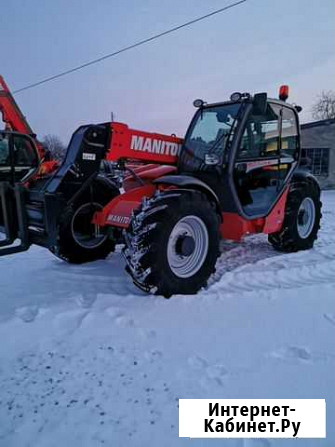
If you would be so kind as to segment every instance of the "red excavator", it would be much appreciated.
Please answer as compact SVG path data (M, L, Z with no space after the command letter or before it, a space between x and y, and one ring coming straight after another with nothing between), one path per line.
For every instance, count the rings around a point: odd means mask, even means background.
M69 262L78 263L105 258L121 241L127 270L136 285L143 290L168 297L174 294L192 294L204 287L215 268L221 238L238 241L249 234L266 233L274 249L284 252L310 249L316 240L321 218L320 187L311 173L298 166L301 155L299 122L298 114L302 107L287 104L288 88L284 85L280 90L279 100L268 98L267 94L233 93L228 101L209 104L197 99L194 104L197 109L183 140L177 137L134 130L124 124L112 122L82 126L72 136L64 161L52 175L36 178L40 162L40 155L34 141L25 135L4 131L0 133L0 161L0 169L5 168L6 175L0 178L0 197L2 208L0 219L5 238L0 244L0 256L26 250L33 244L46 247L57 256ZM25 165L29 170L19 176L21 141L30 143L30 160L26 156Z

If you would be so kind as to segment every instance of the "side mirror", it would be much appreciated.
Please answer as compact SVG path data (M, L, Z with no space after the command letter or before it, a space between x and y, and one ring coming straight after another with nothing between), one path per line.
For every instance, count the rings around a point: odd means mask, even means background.
M258 93L254 95L253 99L254 113L257 115L265 115L267 110L267 93Z

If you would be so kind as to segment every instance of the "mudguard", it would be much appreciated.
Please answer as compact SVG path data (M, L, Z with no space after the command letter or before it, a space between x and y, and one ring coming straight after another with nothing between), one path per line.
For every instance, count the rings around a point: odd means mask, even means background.
M298 167L295 171L292 176L291 183L296 181L303 182L308 182L314 184L314 185L320 193L321 191L318 181L314 175L309 171L307 169Z
M213 190L206 184L200 180L191 176L181 175L168 175L155 179L151 182L135 188L130 189L124 193L111 200L104 208L101 212L97 212L92 222L102 227L108 225L127 229L131 221L133 211L139 208L144 198L149 199L155 194L159 185L164 186L168 189L171 187L176 187L179 189L194 189L202 191L215 203L220 217L222 218L222 212L221 212L218 198Z
M180 188L193 189L199 190L204 192L209 198L213 200L216 205L220 217L222 212L218 196L216 194L206 183L195 177L186 175L168 175L155 179L152 183L156 184L176 186Z

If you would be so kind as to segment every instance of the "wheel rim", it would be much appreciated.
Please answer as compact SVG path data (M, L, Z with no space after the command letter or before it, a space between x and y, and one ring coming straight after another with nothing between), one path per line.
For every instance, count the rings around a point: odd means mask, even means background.
M73 216L71 224L71 230L73 238L78 245L85 249L93 249L98 247L105 242L108 236L106 230L102 230L102 228L95 224L91 223L94 213L103 209L103 207L97 203L93 202L84 204L78 208Z
M305 197L301 203L298 212L298 220L297 227L299 236L303 239L306 239L311 233L313 229L315 221L315 206L314 201L309 197Z
M176 223L169 237L167 249L167 255L169 266L173 273L180 278L188 278L196 274L203 264L208 252L209 240L207 228L204 222L196 216L191 215L183 218Z

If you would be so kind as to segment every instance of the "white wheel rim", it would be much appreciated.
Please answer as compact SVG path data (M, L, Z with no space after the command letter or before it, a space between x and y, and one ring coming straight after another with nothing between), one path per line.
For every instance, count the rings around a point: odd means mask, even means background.
M309 197L305 197L301 203L298 212L298 218L297 227L299 236L303 239L308 238L312 231L314 226L315 220L315 206L314 201Z
M202 266L206 258L208 252L209 242L208 230L204 222L197 216L190 215L179 220L173 229L169 237L167 249L167 256L169 267L176 276L180 278L188 278L196 274ZM187 248L180 250L180 247L188 243L188 249L192 253L185 253Z
M100 204L93 202L91 203L86 203L79 207L73 216L71 223L71 228L72 236L76 243L80 246L85 249L94 249L98 247L105 242L108 236L98 225L90 224L89 226L89 222L82 222L86 228L86 233L83 229L80 221L85 219L92 214L91 219L95 211L100 211L104 208ZM86 208L93 208L92 210Z

